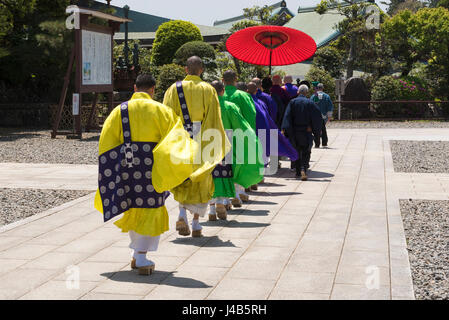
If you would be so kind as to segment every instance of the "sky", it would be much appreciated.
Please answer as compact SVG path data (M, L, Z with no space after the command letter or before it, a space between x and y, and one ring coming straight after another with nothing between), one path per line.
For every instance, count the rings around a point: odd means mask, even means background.
M243 8L252 7L256 5L260 6L269 5L279 2L281 0L222 0L220 1L214 0L126 0L111 0L111 5L122 7L127 4L133 10L172 19L178 19L190 21L196 24L212 26L215 20L221 20L237 16L243 14ZM321 0L286 0L288 9L294 13L296 13L299 6L304 7L308 7L316 5ZM385 5L380 4L380 7L385 9ZM380 3L380 0L376 0L376 3ZM107 2L104 0L97 0L103 2Z

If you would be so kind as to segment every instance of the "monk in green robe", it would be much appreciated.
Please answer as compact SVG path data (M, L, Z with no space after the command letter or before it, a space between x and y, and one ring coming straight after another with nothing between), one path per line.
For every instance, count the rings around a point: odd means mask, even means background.
M232 164L220 165L213 173L213 179L215 187L213 198L210 203L209 221L217 221L217 214L219 219L226 219L227 215L227 211L225 206L227 198L236 198L235 184L247 188L263 179L263 168L262 155L256 153L262 151L258 146L257 135L248 122L241 113L237 105L231 102L225 100L224 93L225 89L223 83L219 81L213 81L212 86L216 89L221 109L221 116L224 128L227 132L232 134L232 139L229 139L233 142L232 155ZM258 154L251 158L250 155ZM227 161L230 157L225 158Z
M250 125L252 129L256 132L256 110L254 102L250 94L246 92L237 89L237 74L232 70L228 70L223 73L223 80L225 87L224 99L237 105L241 113L246 120ZM249 196L245 193L245 189L242 190L240 186L236 186L238 196L232 200L232 205L239 207L239 201L241 200L245 202L249 200ZM257 190L257 183L247 188L246 187L246 191L253 190ZM264 178L262 177L258 182L259 182Z

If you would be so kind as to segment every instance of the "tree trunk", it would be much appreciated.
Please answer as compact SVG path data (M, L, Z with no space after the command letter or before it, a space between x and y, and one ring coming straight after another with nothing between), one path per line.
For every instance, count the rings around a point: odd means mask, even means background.
M239 60L234 57L233 56L234 64L235 64L238 76L239 77L240 77L241 71L240 64Z
M350 40L350 46L349 53L347 61L347 66L346 79L348 79L352 77L353 76L354 66L355 57L356 45L357 37L356 39L356 34L352 34Z

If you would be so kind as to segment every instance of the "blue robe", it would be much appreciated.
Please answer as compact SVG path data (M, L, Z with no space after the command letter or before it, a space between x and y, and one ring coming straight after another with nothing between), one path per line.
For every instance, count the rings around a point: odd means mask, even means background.
M277 105L273 98L268 94L258 89L257 94L256 92L256 97L264 102L266 106L270 116L272 119L276 119L277 117Z
M280 156L289 157L292 161L296 161L298 158L298 154L295 148L291 144L286 137L282 134L269 114L268 109L265 103L255 95L252 95L255 104L256 112L256 127L258 136L263 146L264 150L264 157L268 158L270 155L282 157ZM277 130L278 136L278 147L277 154L271 154L270 141L270 129ZM265 129L266 131L265 136L260 136L259 129Z

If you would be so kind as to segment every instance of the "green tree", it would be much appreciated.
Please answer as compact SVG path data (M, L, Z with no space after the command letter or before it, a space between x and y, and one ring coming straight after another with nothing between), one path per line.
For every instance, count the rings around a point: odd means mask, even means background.
M209 44L202 41L191 41L183 45L176 51L173 62L180 65L184 65L189 57L196 56L202 58L207 68L209 67L213 67L213 61L216 57L214 48Z
M340 51L336 48L332 46L326 46L317 50L314 56L313 61L313 65L328 71L332 77L336 78L340 78L343 72L342 72L344 67L343 62L343 57Z
M328 71L313 65L309 70L305 77L305 80L310 81L308 82L317 81L323 83L325 90L326 93L330 95L331 100L336 101L335 88L335 82L333 78Z
M347 40L347 47L346 74L346 78L352 78L356 64L358 45L362 34L369 34L373 42L376 30L368 31L366 27L366 15L365 15L367 7L373 5L373 4L365 2L359 2L359 0L344 0L340 2L337 0L322 0L317 6L315 10L318 14L323 14L328 12L332 8L336 8L337 12L346 18L338 24L336 28L344 35Z
M399 63L399 68L403 76L407 76L412 69L415 62L420 58L417 51L415 49L416 39L410 32L410 25L412 24L413 14L410 10L403 10L383 23L381 29L381 36L388 44L392 51L392 54Z
M255 21L263 25L283 25L289 21L293 17L289 15L283 16L277 14L273 14L274 7L266 5L262 7L258 6L254 6L250 8L243 8L244 15L248 20Z
M410 25L410 32L415 40L413 45L420 58L427 60L428 64L427 69L431 77L439 80L435 83L434 90L436 95L449 99L449 10L442 7L436 8L424 8L420 10L414 15Z
M449 9L449 0L440 0L438 3L438 7L443 7L447 9Z
M190 22L179 20L173 20L160 25L156 32L156 37L153 44L152 53L152 57L151 59L153 64L159 66L166 64L171 63L177 50L184 44L191 41L203 41L203 38L198 27Z
M164 95L168 88L175 82L180 81L184 79L186 75L185 68L179 65L175 64L165 64L159 68L159 74L157 78L157 81L155 93L155 100L162 102L164 97Z

